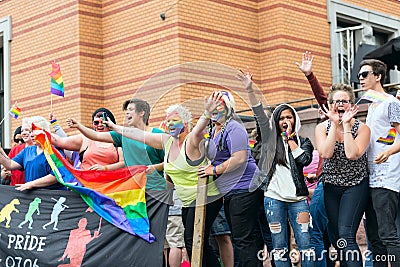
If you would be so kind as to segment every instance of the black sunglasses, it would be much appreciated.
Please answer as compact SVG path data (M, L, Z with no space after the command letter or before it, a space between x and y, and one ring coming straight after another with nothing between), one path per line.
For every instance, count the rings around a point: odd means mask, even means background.
M101 121L93 121L93 125L96 126L98 126L100 122Z
M351 101L349 100L332 100L331 99L330 104L342 104L342 105L351 103Z
M357 78L360 79L361 75L364 79L365 78L371 73L375 73L372 71L364 71L362 72L361 72L357 74Z
M17 143L24 143L24 141L21 137L20 139L14 139L14 142Z

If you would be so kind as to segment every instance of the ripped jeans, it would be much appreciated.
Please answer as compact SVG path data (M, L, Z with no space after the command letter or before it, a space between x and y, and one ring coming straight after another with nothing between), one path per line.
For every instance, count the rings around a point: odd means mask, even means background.
M314 266L314 262L313 260L315 255L310 243L309 222L310 221L309 210L307 199L296 202L286 202L264 196L264 203L265 213L268 221L272 236L273 249L271 257L274 257L276 267L290 267L292 262L288 259L289 249L288 224L288 217L294 233L296 243L301 253L301 266L304 267Z

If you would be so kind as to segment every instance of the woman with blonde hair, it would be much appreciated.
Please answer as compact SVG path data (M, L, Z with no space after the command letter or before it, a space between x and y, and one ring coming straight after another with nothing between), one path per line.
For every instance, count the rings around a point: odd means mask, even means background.
M50 131L50 123L45 118L38 116L27 118L25 118L22 123L22 129L30 129L31 133L30 137L33 141L35 145L27 147L11 160L8 157L0 147L0 163L10 170L23 169L25 176L25 184L16 184L16 190L22 191L30 189L43 187L49 189L66 189L65 187L58 183L44 154L41 146L34 141L34 134L31 127L32 123L41 128L47 131Z

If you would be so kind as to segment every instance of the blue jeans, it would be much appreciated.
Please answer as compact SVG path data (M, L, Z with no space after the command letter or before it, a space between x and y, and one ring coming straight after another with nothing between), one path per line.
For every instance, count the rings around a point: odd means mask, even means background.
M324 183L325 204L327 215L328 215L329 225L333 245L338 250L341 266L347 266L362 267L363 265L361 252L356 241L356 234L358 229L368 201L369 185L369 181L366 177L361 183L353 186L338 186L328 183Z
M319 182L315 190L311 200L310 207L310 213L312 220L312 224L310 228L311 241L311 245L315 250L315 267L327 267L327 252L330 247L326 248L324 242L324 234L327 230L328 220L325 207L324 200L324 192L323 183Z
M304 200L296 202L286 202L271 198L265 196L264 201L264 205L265 211L271 232L273 245L274 249L272 254L274 258L275 264L278 267L290 267L292 263L287 259L288 249L288 240L289 240L287 228L287 220L289 220L292 227L297 245L301 253L301 263L302 267L314 266L314 262L312 260L312 251L310 242L309 223L309 208L307 200Z

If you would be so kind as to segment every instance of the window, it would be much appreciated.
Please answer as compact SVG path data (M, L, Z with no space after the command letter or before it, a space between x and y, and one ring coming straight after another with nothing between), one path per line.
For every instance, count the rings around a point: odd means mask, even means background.
M333 83L344 83L352 85L355 89L359 87L358 81L355 75L358 70L358 65L365 54L388 41L388 40L400 35L400 20L392 16L374 11L358 6L342 2L338 0L328 0L328 17L331 27L331 46L332 68L332 79ZM391 71L386 82L393 81L400 81L400 76L399 71Z
M9 15L8 17L0 18L0 113L1 119L5 118L1 126L1 141L4 147L11 147L11 141L10 118L6 115L10 109L10 46L9 44L11 40L11 18Z

